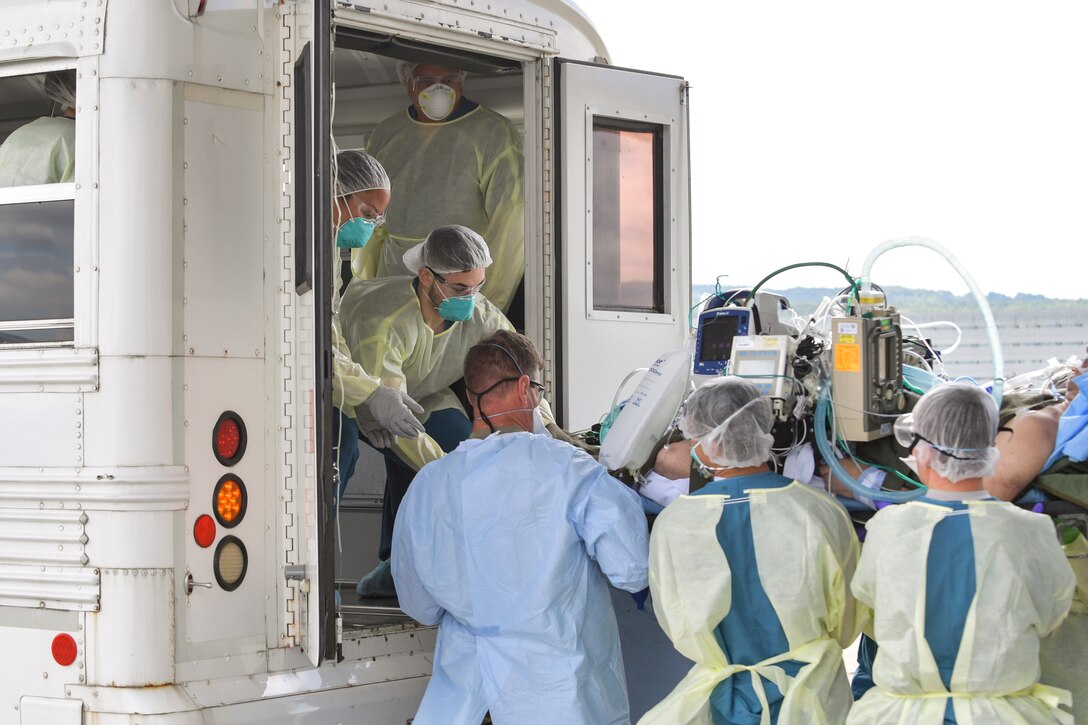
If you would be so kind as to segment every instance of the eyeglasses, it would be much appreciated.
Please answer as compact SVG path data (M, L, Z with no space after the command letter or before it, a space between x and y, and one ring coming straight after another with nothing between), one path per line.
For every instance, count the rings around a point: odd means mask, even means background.
M433 76L422 75L420 76L412 76L413 90L424 89L436 84L443 84L449 86L462 81L462 76L459 72L445 75Z
M442 285L453 291L458 296L462 296L476 294L482 287L486 280L480 282L479 284L470 286L468 285L447 282L445 278L429 267L427 267L436 280Z
M544 384L540 382L534 381L530 379L529 381L529 385L537 390L542 396L545 391L545 387Z
M360 201L357 206L360 217L372 223L377 227L384 225L386 220L385 215L380 213L373 207L366 202Z
M913 413L908 413L898 416L893 425L893 432L895 439L899 444L907 449L908 455L912 454L919 441L924 441L937 451L950 458L963 461L978 460L974 457L966 457L953 454L948 448L936 444L913 430ZM951 449L960 452L978 451L987 449L961 449Z

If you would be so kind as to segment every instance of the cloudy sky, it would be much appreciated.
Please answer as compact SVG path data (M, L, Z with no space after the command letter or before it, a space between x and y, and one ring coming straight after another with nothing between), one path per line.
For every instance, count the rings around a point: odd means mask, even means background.
M0 206L0 321L70 318L73 313L73 265L72 256L73 203L69 201L10 205Z
M683 75L691 82L694 282L712 282L715 274L728 274L729 284L752 284L775 268L799 261L830 261L859 274L867 252L884 240L914 235L929 237L950 249L985 291L1038 293L1054 297L1088 298L1080 272L1088 263L1088 92L1088 3L1059 0L1039 4L998 0L917 0L908 3L855 0L696 3L686 0L664 5L644 0L625 0L619 13L616 0L575 0L599 28L616 65ZM879 283L967 291L949 266L930 250L912 249L889 252L875 264L873 280ZM841 278L826 270L789 272L778 279L781 286L838 286Z

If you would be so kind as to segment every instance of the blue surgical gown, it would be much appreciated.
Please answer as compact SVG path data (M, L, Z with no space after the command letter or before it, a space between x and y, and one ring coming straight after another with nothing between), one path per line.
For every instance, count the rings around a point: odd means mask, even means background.
M549 437L524 433L507 433L463 442L453 453L422 468L400 506L394 531L392 569L402 610L420 622L439 625L432 677L414 722L477 725L489 709L494 723L553 723L599 725L629 722L629 709L617 626L607 583L633 593L647 587L648 534L637 494L619 482L583 451Z

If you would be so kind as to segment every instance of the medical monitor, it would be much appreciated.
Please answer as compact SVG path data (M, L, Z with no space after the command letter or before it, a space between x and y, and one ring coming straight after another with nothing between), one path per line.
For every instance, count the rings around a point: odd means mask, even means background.
M741 307L725 307L706 311L700 314L692 374L713 376L720 375L727 366L732 354L734 337L749 335L751 310Z

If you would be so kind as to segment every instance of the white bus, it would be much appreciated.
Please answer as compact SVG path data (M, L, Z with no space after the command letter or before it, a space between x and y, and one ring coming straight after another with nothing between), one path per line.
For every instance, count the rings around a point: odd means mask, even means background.
M583 430L601 416L623 374L685 340L690 291L687 85L682 78L610 67L606 47L585 15L563 0L5 0L0 5L0 142L27 123L55 112L33 83L49 72L70 69L77 75L73 176L58 183L0 188L0 643L0 723L410 722L428 679L435 632L393 613L337 607L329 366L332 149L360 148L377 123L408 103L394 71L397 60L439 63L468 71L469 96L511 118L523 135L525 155L524 329L546 356L548 393L564 427ZM618 130L651 143L652 161L633 163L593 139ZM621 224L627 203L654 209L644 229Z

